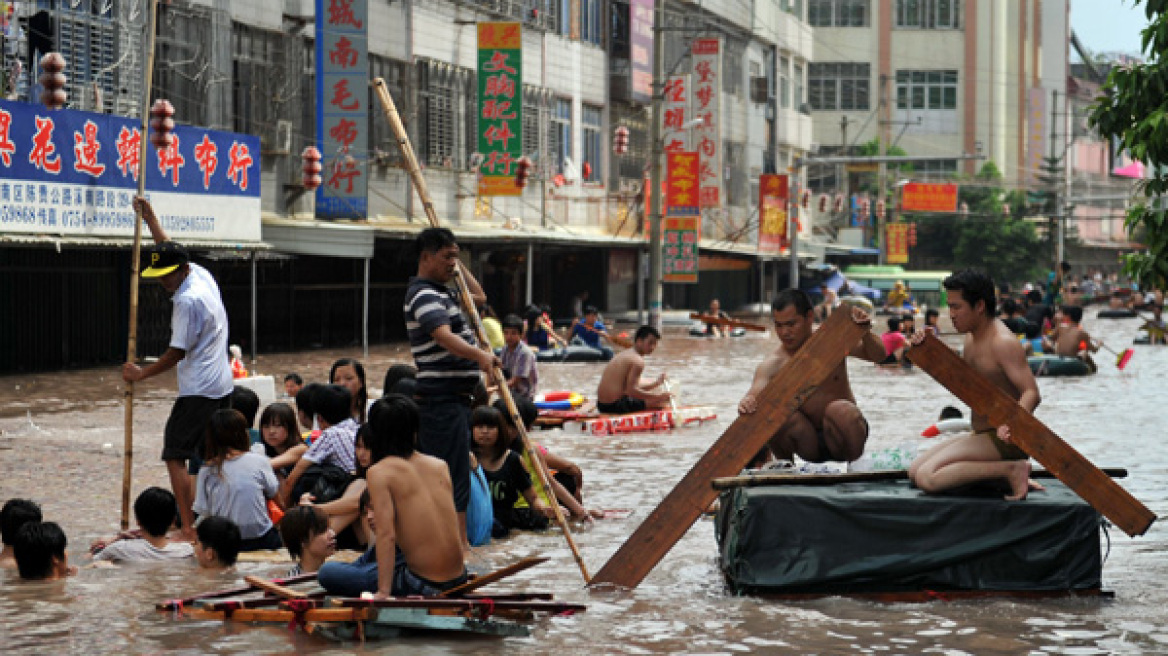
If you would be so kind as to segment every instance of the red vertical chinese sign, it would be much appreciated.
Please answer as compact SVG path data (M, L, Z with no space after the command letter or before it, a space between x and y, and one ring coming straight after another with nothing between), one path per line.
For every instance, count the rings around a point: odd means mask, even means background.
M699 269L698 247L700 236L700 208L698 204L699 168L699 155L695 152L671 152L666 155L667 173L663 227L663 282L682 283L697 283Z
M700 156L699 169L700 180L699 199L701 207L720 207L722 203L722 148L720 132L721 38L704 38L694 40L692 47L693 74L692 81L692 110L694 119L702 119L703 123L695 129L695 144Z
M759 225L758 246L761 253L777 253L789 247L788 227L789 187L787 175L765 174L760 176Z
M316 0L317 141L323 156L323 183L316 191L316 217L324 219L365 219L368 213L367 188L368 166L368 111L369 89L368 64L368 22L367 0Z
M478 194L491 196L522 195L522 190L516 183L516 164L522 156L522 34L520 22L489 22L478 24L478 152L484 156L479 172Z

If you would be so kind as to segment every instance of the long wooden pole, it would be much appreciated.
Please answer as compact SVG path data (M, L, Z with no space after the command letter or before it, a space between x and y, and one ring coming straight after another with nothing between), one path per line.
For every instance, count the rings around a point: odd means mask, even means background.
M431 226L440 227L439 221L407 133L383 78L375 78L373 84L407 165L407 169ZM543 460L533 448L522 419L518 412L501 368L493 367L491 376L510 413L512 422L516 427L524 447L531 456L537 475L545 489L551 492L550 475ZM455 281L464 310L470 319L477 339L481 345L489 343L479 315L461 273L461 268L456 268ZM563 534L586 583L590 582L589 574L558 503L552 493L551 504L555 519Z
M142 103L139 159L137 175L138 179L138 195L143 196L145 192L149 137L149 115L154 59L157 16L157 0L149 0L148 16ZM139 296L139 271L141 251L142 214L136 203L135 220L131 260L130 299L128 330L127 363L134 363L137 358L137 319ZM134 384L126 381L124 389L124 438L122 500L120 523L122 530L128 529L132 476L133 450L133 406Z

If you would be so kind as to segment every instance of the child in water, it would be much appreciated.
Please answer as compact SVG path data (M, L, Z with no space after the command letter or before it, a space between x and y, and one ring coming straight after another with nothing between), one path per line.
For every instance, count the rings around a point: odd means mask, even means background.
M279 402L271 404L265 409L260 418L261 442L252 445L251 451L269 458L273 470L281 481L286 478L288 474L308 448L300 434L297 421L296 412L289 404Z
M222 570L235 566L242 542L238 526L228 518L211 516L202 519L196 528L197 539L194 548L195 557L200 568L211 570Z
M536 494L530 476L524 468L519 456L508 448L503 417L497 410L488 406L475 408L471 418L472 436L472 451L482 467L491 493L494 518L492 537L499 538L507 536L511 529L540 530L547 527L547 517L552 511ZM521 512L513 507L520 494L528 501L529 509L525 512Z

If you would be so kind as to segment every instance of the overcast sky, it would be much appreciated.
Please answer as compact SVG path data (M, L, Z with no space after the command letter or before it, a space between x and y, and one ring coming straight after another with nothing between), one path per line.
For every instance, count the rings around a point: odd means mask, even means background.
M1140 55L1140 32L1147 23L1144 7L1146 3L1141 3L1137 8L1132 0L1071 0L1071 16L1072 28L1085 48L1094 53L1105 52L1120 52L1133 55ZM1073 55L1073 59L1078 60L1077 56Z

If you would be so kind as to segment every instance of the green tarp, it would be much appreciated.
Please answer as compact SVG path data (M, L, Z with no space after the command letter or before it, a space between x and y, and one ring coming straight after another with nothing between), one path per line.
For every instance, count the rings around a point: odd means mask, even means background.
M721 569L736 592L811 593L886 592L913 590L998 590L1019 591L1086 590L1101 586L1100 515L1060 482L1051 479L1045 492L1034 492L1023 502L1006 502L998 493L927 496L904 481L859 482L817 486L791 485L731 489L722 493L716 521Z

